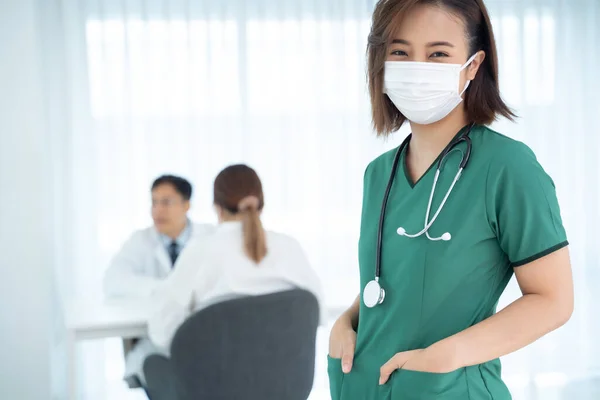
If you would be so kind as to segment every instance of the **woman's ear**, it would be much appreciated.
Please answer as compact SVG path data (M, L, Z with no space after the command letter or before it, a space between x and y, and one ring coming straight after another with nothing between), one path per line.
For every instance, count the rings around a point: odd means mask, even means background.
M486 55L484 51L482 50L477 52L475 57L471 63L467 68L467 80L471 80L470 81L474 80L477 73L480 67L483 63L485 59Z

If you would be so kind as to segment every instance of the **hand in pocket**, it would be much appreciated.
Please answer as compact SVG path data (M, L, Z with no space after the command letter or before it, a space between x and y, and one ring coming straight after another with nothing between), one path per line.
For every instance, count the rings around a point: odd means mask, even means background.
M352 327L351 323L344 318L340 318L334 325L330 333L329 354L331 358L337 359L341 359L342 367L342 372L347 373L351 372L352 367L356 342L356 333Z
M427 349L420 349L397 353L385 364L380 368L380 385L385 384L393 372L398 369L402 369L411 371L433 373L447 373L452 371L456 368L451 367L449 363L443 361L445 358L432 352Z

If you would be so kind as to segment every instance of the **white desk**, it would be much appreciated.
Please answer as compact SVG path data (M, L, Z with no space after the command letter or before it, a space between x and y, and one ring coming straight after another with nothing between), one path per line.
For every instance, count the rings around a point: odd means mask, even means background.
M128 299L99 302L91 302L84 299L72 303L67 309L66 316L68 359L69 400L77 400L76 346L79 341L109 338L113 337L132 338L147 336L147 318L150 312L150 301L145 301ZM328 312L328 319L333 319L343 312L343 308L330 308Z
M149 301L144 301L126 299L117 301L107 301L103 303L91 303L85 300L73 302L67 309L66 316L68 359L69 400L77 400L76 346L79 341L117 337L126 338L147 337L147 319L149 312Z

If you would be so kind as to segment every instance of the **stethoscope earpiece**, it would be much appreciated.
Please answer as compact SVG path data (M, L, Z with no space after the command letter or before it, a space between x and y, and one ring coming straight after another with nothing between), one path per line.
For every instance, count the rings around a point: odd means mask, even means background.
M450 233L449 232L445 232L441 237L437 238L432 238L428 236L429 239L433 241L439 240L446 241L450 241L452 237ZM399 227L397 230L397 234L400 236L408 236L405 229L403 227Z

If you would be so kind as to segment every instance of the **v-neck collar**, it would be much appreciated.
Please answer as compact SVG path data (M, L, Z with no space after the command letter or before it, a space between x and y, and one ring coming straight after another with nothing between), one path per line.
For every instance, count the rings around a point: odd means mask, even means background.
M423 179L438 163L440 158L446 151L454 142L458 137L463 134L466 129L468 129L471 124L469 124L460 129L440 153L426 171L413 183L408 171L407 164L407 152L410 145L410 141L406 146L401 157L402 168L407 182L411 189L415 188ZM473 130L471 128L471 133Z

